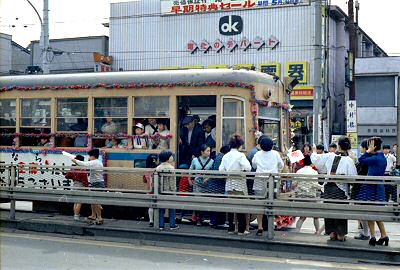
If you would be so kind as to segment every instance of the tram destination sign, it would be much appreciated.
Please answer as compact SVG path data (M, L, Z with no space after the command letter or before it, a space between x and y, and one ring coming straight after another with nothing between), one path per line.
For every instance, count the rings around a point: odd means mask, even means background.
M227 11L244 10L265 8L286 7L305 5L309 5L311 0L161 0L161 14L166 15L190 14L201 13L217 12L222 11Z

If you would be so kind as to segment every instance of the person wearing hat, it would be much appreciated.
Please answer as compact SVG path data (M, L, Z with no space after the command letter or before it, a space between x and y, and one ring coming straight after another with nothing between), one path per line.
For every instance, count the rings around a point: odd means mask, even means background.
M134 149L147 149L149 145L149 141L147 136L143 136L144 134L145 128L142 123L137 123L135 126L135 135L136 135L133 140L134 140Z
M102 171L100 171L103 167L103 163L99 159L100 152L99 149L93 149L88 152L89 157L89 161L83 161L79 160L75 157L72 162L78 165L90 168L89 181L89 186L95 188L100 188L105 189L105 184ZM99 225L103 224L103 221L101 213L102 208L100 204L91 204L92 211L92 215L87 218L93 223Z
M256 153L252 159L252 166L256 171L258 173L278 173L284 168L284 163L280 155L276 150L272 150L274 145L273 140L265 136L260 138L259 143L261 150ZM267 189L266 182L267 179L264 177L257 177L254 182L253 191L254 189L255 196L266 196ZM257 215L258 230L257 233L258 236L262 236L263 232L263 215Z
M197 125L196 126L195 120L193 116L186 116L181 123L183 127L181 136L180 137L180 142L182 145L182 149L180 155L181 161L180 159L180 164L185 164L189 166L191 162L194 157L198 157L200 154L200 148L202 144L204 144L205 139L205 135L203 129Z

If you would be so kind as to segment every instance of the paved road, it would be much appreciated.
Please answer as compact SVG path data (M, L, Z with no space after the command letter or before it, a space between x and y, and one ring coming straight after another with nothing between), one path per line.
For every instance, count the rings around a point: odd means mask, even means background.
M81 269L113 270L122 269L154 269L158 270L203 269L268 269L279 270L288 269L292 270L303 269L313 270L318 269L350 269L361 270L396 269L388 266L365 265L298 260L293 260L233 254L218 252L197 251L192 249L180 249L138 245L86 239L82 238L67 238L51 235L14 233L10 232L2 232L0 244L0 269L60 269L64 270Z

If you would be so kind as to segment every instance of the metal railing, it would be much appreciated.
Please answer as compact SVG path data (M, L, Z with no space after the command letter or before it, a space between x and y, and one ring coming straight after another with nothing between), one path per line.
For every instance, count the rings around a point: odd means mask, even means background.
M116 206L149 207L154 208L154 219L158 220L160 208L230 213L265 214L268 219L268 238L274 238L274 216L298 216L360 220L374 220L400 223L400 177L340 176L284 174L263 174L246 172L232 173L208 171L175 170L156 172L152 169L122 168L107 167L100 169L94 169L79 167L79 174L101 173L108 184L106 189L78 186L66 178L67 172L76 172L78 167L23 165L8 164L0 166L0 198L11 200L10 218L15 219L15 200L36 201L44 201L112 205ZM389 187L391 196L388 201L380 196L374 198L373 194L381 194L384 187ZM327 186L337 186L333 193ZM234 195L226 191L236 191ZM159 222L155 222L156 229Z

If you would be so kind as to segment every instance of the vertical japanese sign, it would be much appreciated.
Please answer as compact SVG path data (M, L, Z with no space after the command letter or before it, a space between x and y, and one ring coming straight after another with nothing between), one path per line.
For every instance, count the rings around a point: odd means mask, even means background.
M290 62L286 63L286 77L296 78L301 84L306 84L308 81L308 62Z
M357 120L357 108L356 101L354 100L349 100L351 101L347 101L346 106L347 126L347 136L351 139L352 149L357 149L358 147L358 141Z
M347 120L347 132L349 133L353 133L357 132L357 110L356 101L352 100L348 101L347 102L346 110Z

